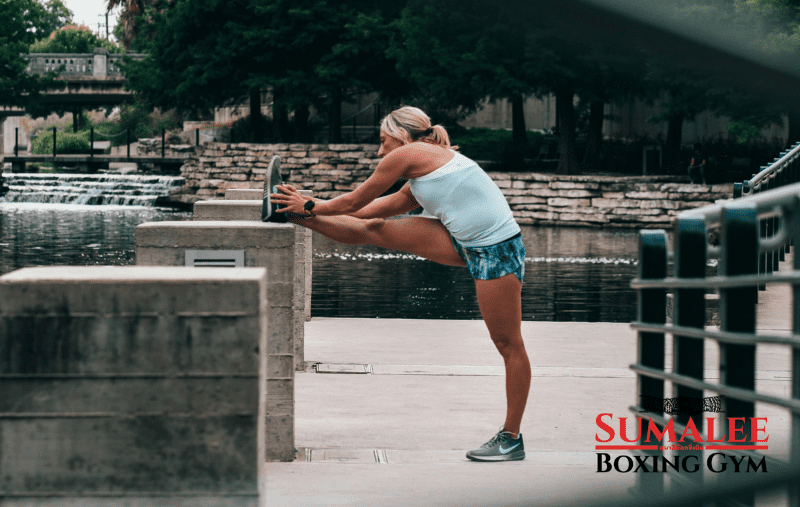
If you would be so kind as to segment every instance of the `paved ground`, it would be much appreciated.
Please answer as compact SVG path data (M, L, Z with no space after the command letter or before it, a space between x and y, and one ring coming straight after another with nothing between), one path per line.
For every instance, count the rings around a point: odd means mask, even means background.
M296 375L296 441L300 451L294 463L270 463L267 467L267 501L270 506L383 505L515 505L557 503L576 505L576 497L592 505L592 500L622 493L636 481L633 473L598 473L595 449L596 417L602 412L631 417L628 407L636 402L635 375L627 368L636 359L636 334L627 324L523 322L522 332L533 368L533 382L522 430L528 457L522 462L489 464L471 462L464 457L465 451L486 442L503 423L505 407L502 361L491 342L482 321L385 320L379 319L314 319L306 324L306 359L332 373L304 372ZM757 362L757 390L789 396L789 352L785 347L759 347ZM788 330L789 291L773 289L760 295L759 329ZM768 415L771 453L779 455L788 449L789 421L787 413L758 405L759 415ZM707 377L718 378L718 349L715 343L706 343Z

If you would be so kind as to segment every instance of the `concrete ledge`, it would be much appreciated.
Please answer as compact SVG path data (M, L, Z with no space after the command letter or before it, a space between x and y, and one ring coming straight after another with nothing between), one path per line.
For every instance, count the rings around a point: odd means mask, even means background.
M250 220L261 221L262 200L207 200L205 201L199 201L194 203L194 220Z
M293 223L284 224L255 221L172 221L144 223L136 227L135 238L138 265L138 253L140 248L209 248L232 249L235 244L237 248L260 249L291 248L295 243ZM147 265L174 265L174 263L164 264L147 263Z
M226 189L224 198L227 200L263 200L263 190L255 189ZM301 193L308 192L312 191L302 191L301 189Z

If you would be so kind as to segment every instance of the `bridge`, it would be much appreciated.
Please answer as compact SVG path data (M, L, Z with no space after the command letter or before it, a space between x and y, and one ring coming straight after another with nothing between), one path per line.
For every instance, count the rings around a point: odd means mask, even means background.
M120 63L125 55L138 60L145 58L146 54L109 54L105 48L96 48L93 53L36 53L23 55L28 62L27 72L33 74L45 74L54 70L62 83L43 92L41 98L41 104L65 105L79 107L94 107L120 104L133 96L133 92L125 90L126 78L122 75ZM25 111L18 107L0 107L0 116L9 116L24 115Z
M125 89L126 79L122 73L120 63L125 55L138 60L145 58L146 54L109 54L105 48L96 48L93 53L35 53L22 56L29 62L25 72L33 74L44 74L55 70L61 83L42 92L39 104L56 106L77 112L84 108L93 108L118 105L132 98L134 93ZM4 153L10 152L14 142L14 129L19 126L18 120L5 121L10 117L26 115L25 109L14 106L0 106L0 134L4 140L0 147ZM27 136L20 128L20 135ZM22 139L22 144L28 144Z

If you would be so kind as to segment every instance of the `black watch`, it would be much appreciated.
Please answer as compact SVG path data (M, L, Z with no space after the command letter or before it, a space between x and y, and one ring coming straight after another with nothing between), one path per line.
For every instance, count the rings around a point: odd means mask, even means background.
M305 202L304 206L304 210L310 213L313 209L315 205L315 201L311 200L309 200Z

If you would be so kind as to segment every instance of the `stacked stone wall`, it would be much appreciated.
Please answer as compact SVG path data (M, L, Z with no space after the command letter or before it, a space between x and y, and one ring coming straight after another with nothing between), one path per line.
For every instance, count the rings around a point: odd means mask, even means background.
M679 177L659 176L626 176L558 175L550 173L510 172L488 172L508 200L515 217L522 224L562 225L598 227L650 228L669 227L678 213L685 210L713 204L716 200L732 198L732 185L694 185L682 182ZM177 199L186 202L223 197L227 189L261 188L270 159L274 154L281 157L281 171L287 182L312 191L317 198L330 199L354 189L371 175L378 163L378 145L350 144L244 144L209 143L191 149L189 157L180 172L187 182Z

